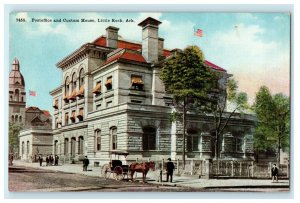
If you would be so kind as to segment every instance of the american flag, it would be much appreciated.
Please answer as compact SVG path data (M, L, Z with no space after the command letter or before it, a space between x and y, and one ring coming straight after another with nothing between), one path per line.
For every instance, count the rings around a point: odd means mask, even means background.
M199 37L203 37L203 30L199 29L195 29L197 30L194 30L194 35Z
M32 96L37 96L36 91L33 91L29 90L29 95Z

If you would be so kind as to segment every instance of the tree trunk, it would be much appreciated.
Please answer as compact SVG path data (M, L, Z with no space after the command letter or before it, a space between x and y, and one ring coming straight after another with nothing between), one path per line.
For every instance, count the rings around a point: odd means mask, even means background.
M277 156L277 164L279 168L280 162L280 154L281 144L281 140L282 139L278 138L278 143Z
M183 142L182 151L183 149L182 153L183 167L184 170L185 168L185 136L186 138L185 133L186 129L185 131L186 125L186 102L184 98L183 109Z

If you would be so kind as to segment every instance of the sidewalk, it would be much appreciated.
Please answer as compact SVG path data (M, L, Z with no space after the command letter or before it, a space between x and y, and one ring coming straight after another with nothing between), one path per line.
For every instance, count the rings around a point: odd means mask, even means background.
M173 183L169 183L165 182L165 176L163 176L163 182L158 182L158 173L156 170L155 172L149 171L147 175L147 182L153 184L175 186L180 186L196 188L257 188L277 188L281 187L285 188L289 188L289 180L280 180L276 183L272 183L271 179L204 179L186 176L173 176ZM23 166L36 168L48 170L60 171L70 173L75 173L90 176L98 177L102 177L101 171L101 167L97 167L91 166L88 167L88 171L83 171L82 164L67 164L56 166L45 166L45 163L43 163L43 167L39 166L39 163L29 163L18 160L14 160L13 163L14 166ZM135 175L134 179L138 179L141 180L141 173L138 173L137 176Z

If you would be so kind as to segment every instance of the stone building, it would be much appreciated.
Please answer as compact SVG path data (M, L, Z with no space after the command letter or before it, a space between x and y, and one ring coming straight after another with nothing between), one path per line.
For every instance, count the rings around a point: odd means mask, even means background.
M173 52L164 48L164 39L159 37L159 21L149 17L140 23L142 39L141 43L128 41L120 37L118 28L110 26L106 28L106 35L98 38L92 42L83 45L57 63L57 67L62 71L62 81L60 86L50 92L53 99L53 153L59 155L62 160L81 160L84 155L88 155L89 159L93 162L97 161L103 164L109 161L113 151L125 151L129 153L127 161L140 160L160 160L164 158L181 159L182 155L182 126L180 122L170 122L169 115L173 111L171 95L166 94L163 83L159 78L160 62L171 55ZM229 158L244 159L251 158L253 154L252 138L253 124L253 118L247 114L242 117L237 115L232 118L221 140L222 144L220 148L222 158ZM187 133L187 159L201 159L213 157L213 116L192 115L188 115ZM214 70L223 74L223 82L228 76L227 71L206 60L206 64Z

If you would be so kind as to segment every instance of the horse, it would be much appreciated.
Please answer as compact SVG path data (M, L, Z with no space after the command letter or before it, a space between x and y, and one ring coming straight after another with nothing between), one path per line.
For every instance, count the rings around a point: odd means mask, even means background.
M133 180L133 176L135 172L137 172L142 173L143 179L143 183L145 183L146 176L150 168L153 172L155 169L155 163L152 161L148 162L140 163L132 163L129 167L129 168L131 175L131 180Z

